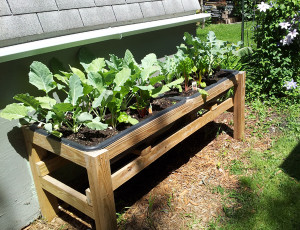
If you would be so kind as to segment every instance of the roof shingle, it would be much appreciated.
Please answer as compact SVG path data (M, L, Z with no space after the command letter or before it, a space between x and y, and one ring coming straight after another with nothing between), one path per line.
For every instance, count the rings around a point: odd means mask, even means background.
M9 15L11 14L11 12L7 3L6 0L0 0L0 16Z
M196 10L200 8L198 0L71 0L0 0L0 47L17 44L34 40L53 37L91 30L99 28L103 28L148 21L185 15L195 14Z

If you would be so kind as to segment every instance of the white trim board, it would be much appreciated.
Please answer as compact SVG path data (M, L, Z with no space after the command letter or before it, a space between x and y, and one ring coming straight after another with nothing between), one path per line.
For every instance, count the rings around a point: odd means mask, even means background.
M197 14L173 18L154 21L121 26L79 33L68 35L36 41L0 48L0 63L49 52L60 50L73 47L80 46L103 41L114 39L121 39L128 36L163 29L179 26L183 25L202 21L208 18L212 15L204 12L200 14Z

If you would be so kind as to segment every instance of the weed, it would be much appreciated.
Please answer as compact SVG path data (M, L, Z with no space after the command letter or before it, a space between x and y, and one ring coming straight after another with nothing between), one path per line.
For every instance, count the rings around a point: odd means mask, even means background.
M148 200L148 205L147 218L147 222L150 228L151 229L155 229L154 223L152 217L153 206L155 201L155 197L151 197L153 196L151 194Z
M173 193L169 195L167 202L168 207L171 208L172 208L172 203L171 203L173 199Z
M234 159L234 160L231 161L230 170L230 171L232 174L241 175L242 173L244 168L243 163L242 161Z
M225 191L225 189L221 186L219 185L217 186L213 188L212 187L212 192L213 194L218 193L222 195L224 195Z

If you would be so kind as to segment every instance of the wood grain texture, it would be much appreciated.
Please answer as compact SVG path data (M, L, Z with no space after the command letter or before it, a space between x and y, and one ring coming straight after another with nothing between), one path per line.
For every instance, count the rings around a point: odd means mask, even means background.
M89 188L88 188L85 190L87 203L91 206L93 206L92 201L91 193Z
M111 176L110 161L109 157L108 152L103 152L100 154L95 153L94 155L89 153L85 155L91 196L93 205L94 217L96 225L96 230L110 230L117 229L116 213L115 208L114 198L112 186Z
M245 83L246 73L244 72L239 72L238 77L238 83L235 87L234 94L234 138L239 140L244 138L245 122Z
M50 221L57 215L58 209L58 205L57 198L50 193L44 190L43 189L40 182L36 167L36 163L44 159L47 155L47 151L38 146L34 145L32 145L32 135L33 133L24 132L24 128L23 131L27 152L29 157L29 161L37 194L39 203L41 210L42 216L49 221Z
M52 177L48 175L47 175L43 177L40 177L41 186L46 190L60 199L74 207L87 215L92 218L94 218L93 210L91 206L89 205L88 204L86 200L86 196L82 194L70 187L66 185Z
M47 175L52 172L64 166L68 163L68 160L65 159L61 157L57 156L56 157L37 162L36 164L37 172L40 177Z
M106 147L110 155L110 160L116 156L121 153L125 150L142 141L146 138L154 134L159 130L175 121L185 115L202 105L207 101L207 102L213 99L220 94L237 84L237 74L234 78L228 79L207 91L209 93L205 101L201 95L196 98L190 99L184 104L176 108L153 120L131 132L114 142L110 145Z
M32 143L37 145L53 153L71 161L81 166L85 167L85 160L83 152L74 148L64 144L54 139L46 137L43 135L36 132L34 132L28 128L24 128L24 132L29 133L25 135L32 136Z
M161 142L157 145L153 147L147 155L141 156L137 158L116 172L112 175L113 189L116 189L134 176L168 151L189 136L214 119L222 113L227 110L233 106L233 101L231 97L224 102L219 105L213 110L204 114L204 115L189 124Z

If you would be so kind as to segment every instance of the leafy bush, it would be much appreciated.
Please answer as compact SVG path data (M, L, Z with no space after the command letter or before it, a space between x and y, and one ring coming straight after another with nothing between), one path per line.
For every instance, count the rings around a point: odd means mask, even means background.
M244 15L246 20L248 20L252 19L253 15L253 11L255 6L255 1L251 0L244 0ZM234 4L233 13L232 11L233 16L240 18L242 18L242 1L240 0L233 0Z
M300 56L299 52L300 42L300 37L297 33L299 29L300 0L279 0L275 1L269 1L265 3L263 2L257 5L256 15L255 18L257 25L255 28L254 37L258 47L248 61L248 77L247 81L248 93L249 98L255 98L259 97L266 98L289 96L295 99L299 98L299 88L295 87L287 87L292 81L300 83ZM294 31L294 35L290 33Z

